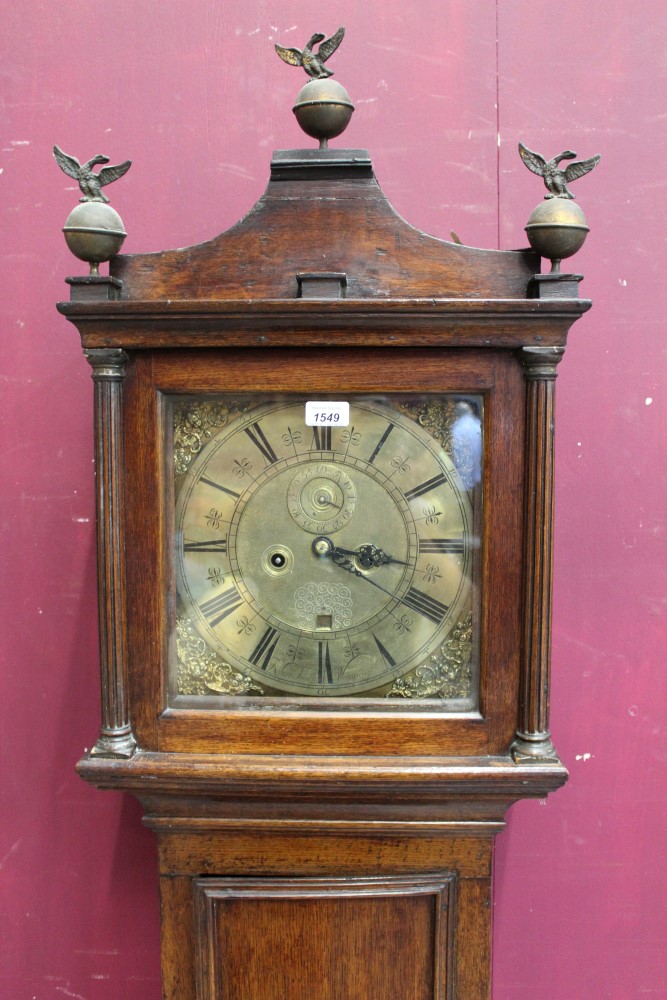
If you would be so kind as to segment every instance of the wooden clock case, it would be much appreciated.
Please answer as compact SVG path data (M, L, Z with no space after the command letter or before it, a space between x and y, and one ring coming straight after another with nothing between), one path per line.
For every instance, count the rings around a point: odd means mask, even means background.
M146 824L157 834L161 887L164 998L371 1000L480 1000L490 996L492 849L509 804L524 797L543 797L567 780L548 731L554 382L570 326L591 304L578 298L576 275L539 275L539 259L531 252L483 251L441 241L409 227L384 200L365 150L299 150L274 153L267 191L247 217L213 241L189 249L116 257L109 277L70 278L71 301L57 307L78 329L95 384L102 729L96 745L79 763L80 776L100 788L130 791L143 803ZM310 707L197 710L170 707L166 679L174 584L169 552L170 513L165 468L164 394L246 390L288 393L464 392L481 394L485 400L483 552L480 605L480 682L478 711L459 713L397 709L338 711L313 701Z

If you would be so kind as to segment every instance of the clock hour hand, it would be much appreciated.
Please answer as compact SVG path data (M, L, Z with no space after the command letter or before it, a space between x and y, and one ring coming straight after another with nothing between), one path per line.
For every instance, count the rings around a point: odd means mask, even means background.
M393 592L380 585L373 579L357 569L348 557L349 554L358 555L354 551L342 549L335 546L331 540L324 536L319 536L313 543L313 550L316 555L320 557L327 557L331 558L333 563L348 572L364 580L392 598L396 596Z
M368 568L389 564L410 565L405 561L397 559L387 554L380 548L371 544L367 544L359 547L356 554L362 566Z
M387 554L380 548L372 544L364 544L354 550L350 550L337 546L333 546L333 550L338 554L346 556L353 556L357 558L362 566L366 569L388 564L409 565L409 563L405 561L397 559ZM329 542L331 540L322 538L323 541Z

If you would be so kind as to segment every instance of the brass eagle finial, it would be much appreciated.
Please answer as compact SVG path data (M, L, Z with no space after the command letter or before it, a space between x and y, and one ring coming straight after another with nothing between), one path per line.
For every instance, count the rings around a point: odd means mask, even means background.
M520 155L525 165L534 173L542 177L548 192L545 198L557 198L572 199L576 196L568 190L567 184L589 172L595 167L601 158L600 153L588 159L573 162L564 170L560 169L558 165L561 160L574 160L577 154L569 149L548 161L539 154L528 149L521 141L518 146Z
M128 171L131 165L131 161L125 161L119 165L104 167L96 174L92 168L100 163L109 164L109 157L99 154L82 165L76 158L65 153L56 145L53 150L56 161L65 174L76 180L83 195L80 202L101 202L108 203L109 199L101 192L101 187L106 185L118 179Z
M312 36L302 51L295 48L287 48L276 44L275 49L279 56L288 64L302 67L312 79L322 79L332 76L333 72L323 65L330 57L340 44L345 34L345 28L341 26L334 35L325 40L325 34L317 33ZM313 46L320 43L317 53L312 51Z

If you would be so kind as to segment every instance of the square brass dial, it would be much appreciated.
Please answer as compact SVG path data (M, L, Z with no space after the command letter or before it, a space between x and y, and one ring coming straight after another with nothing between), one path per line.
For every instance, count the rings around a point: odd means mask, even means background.
M305 397L255 395L170 397L173 438L175 615L170 686L180 704L218 697L227 708L231 699L312 699L436 701L440 710L468 711L478 703L478 585L482 491L482 397L449 393L440 395L351 396L348 417L332 397L321 399L307 425Z

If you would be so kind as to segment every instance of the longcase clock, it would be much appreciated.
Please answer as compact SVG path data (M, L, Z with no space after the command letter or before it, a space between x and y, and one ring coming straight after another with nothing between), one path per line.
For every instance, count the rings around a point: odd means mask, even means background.
M330 101L320 148L275 152L266 192L249 215L231 230L196 248L113 257L109 277L70 278L72 300L57 307L78 329L95 384L99 586L103 723L98 741L79 763L80 776L100 788L132 791L157 837L162 905L163 993L170 1000L302 1000L480 1000L490 996L490 920L492 844L511 802L544 796L567 779L548 730L554 381L570 325L591 305L577 295L578 277L555 270L540 276L537 252L481 251L427 236L402 221L383 197L366 151L326 148L349 102L315 75L320 103ZM118 216L104 239L123 239ZM79 218L68 234L75 242L85 225ZM296 105L311 114L308 92Z

